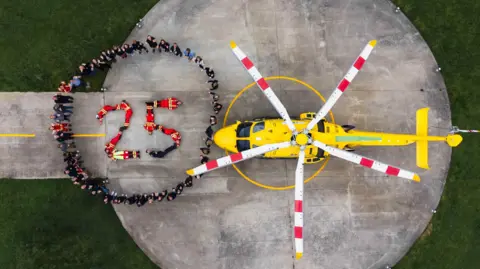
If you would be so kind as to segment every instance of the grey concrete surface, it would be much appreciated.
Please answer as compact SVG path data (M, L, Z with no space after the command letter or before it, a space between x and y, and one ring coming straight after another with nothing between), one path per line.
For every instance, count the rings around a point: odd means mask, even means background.
M61 151L57 146L58 144L54 139L49 128L51 121L48 116L53 113L54 104L52 97L56 93L0 93L0 133L11 134L35 134L35 138L13 137L0 137L0 152L5 153L0 156L0 178L31 179L64 178L63 170L65 166L63 162ZM104 129L98 125L95 116L100 107L104 105L103 94L96 93L76 93L74 103L72 122L74 127L73 131L77 133L104 133ZM104 176L106 172L106 162L101 154L105 138L77 138L76 143L82 154L89 172L94 176Z
M232 168L216 170L198 181L173 202L138 207L114 206L125 228L146 254L164 269L311 268L383 268L394 265L408 250L425 228L440 199L449 165L451 150L444 144L430 144L430 171L423 171L415 166L415 148L360 148L357 153L418 172L422 178L422 183L414 183L380 174L337 159L331 159L323 172L305 186L305 256L299 261L293 260L293 190L280 192L260 189L242 179ZM430 134L445 134L451 124L448 98L441 75L433 71L437 63L421 36L404 15L394 12L394 6L386 0L258 0L253 1L211 0L162 0L146 15L142 29L134 29L127 41L145 38L147 34L179 43L182 49L189 47L204 58L207 65L214 68L220 81L219 95L226 107L238 91L252 81L230 51L229 40L233 39L254 61L264 76L282 75L295 77L309 83L327 98L369 39L378 39L378 44L364 68L333 110L336 122L355 125L361 129L391 132L415 132L415 110L430 106ZM204 75L194 64L170 55L144 54L119 61L109 73L105 85L110 89L106 94L77 95L75 125L82 132L106 132L106 138L78 141L91 173L110 176L112 188L124 193L149 192L170 188L185 177L184 171L199 164L198 149L202 144L202 135L211 111ZM134 113L130 130L126 131L117 148L144 150L151 147L165 148L171 144L171 139L159 133L150 136L143 130L145 102L174 95L185 101L185 106L175 111L155 110L156 122L181 131L183 139L181 148L161 160L154 160L145 155L139 160L111 163L103 153L103 144L112 137L123 122L124 112L111 112L101 127L95 122L94 115L103 104L117 103L124 99L131 103ZM13 155L28 155L32 163L42 163L41 172L28 169L28 175L18 176L25 168L7 156L1 163L2 173L15 177L44 177L58 176L56 158L46 131L41 145L32 143L15 150L17 140L2 140L1 148ZM1 111L24 111L29 121L19 125L16 113L1 115L7 118L1 124L10 130L17 125L38 130L48 124L44 116L52 105L41 95L26 95L16 100L2 94ZM248 175L265 184L280 186L293 183L296 160L255 160L243 162L238 166ZM288 81L274 81L270 84L291 115L318 110L322 103L315 95L303 87ZM228 122L277 114L255 86L239 98L233 107ZM320 165L306 165L305 176L310 176ZM39 98L37 110L32 110L30 98ZM53 156L47 158L31 153L42 150ZM213 149L211 158L224 155L220 149Z
M331 159L324 171L305 187L305 256L299 261L293 260L293 191L276 192L260 189L245 181L231 167L215 171L197 182L173 203L163 203L141 208L114 206L124 226L147 255L163 268L316 268L383 268L394 265L407 251L426 226L440 198L448 169L451 151L445 144L430 144L430 171L423 171L415 166L415 148L360 148L358 153L418 172L423 180L418 184L380 174L337 159ZM367 64L333 110L337 123L353 124L362 129L390 132L415 132L415 110L430 106L430 134L441 135L451 125L448 99L441 74L433 72L436 62L422 37L403 14L394 12L394 6L386 0L289 1L279 0L239 1L217 0L165 0L156 5L143 19L144 27L133 31L129 39L143 38L148 34L178 43L182 49L189 47L204 58L207 65L214 67L221 85L219 91L223 104L227 105L239 90L252 81L230 51L229 40L234 40L254 61L264 76L290 76L306 81L327 97L367 42L373 38L379 41ZM142 102L153 98L173 95L186 100L186 106L174 112L156 111L157 121L182 131L184 141L180 149L161 161L144 158L130 162L108 164L108 173L117 189L127 193L160 190L171 186L185 177L183 171L197 164L203 129L210 113L204 83L205 77L195 65L171 55L149 55L136 55L116 65L108 75L106 84L111 90L104 98L109 102L128 99L136 112L132 125L121 145L144 149L151 146L166 147L170 141L161 136L148 137L141 127L144 115ZM263 183L278 186L293 184L296 160L250 160L238 165L246 174ZM322 104L318 97L300 85L287 81L272 81L271 85L292 116L307 111L317 111ZM277 114L255 86L239 98L233 107L228 122ZM112 137L117 126L108 119L107 134ZM310 176L320 165L307 165L305 175ZM216 148L210 156L219 157L224 154Z

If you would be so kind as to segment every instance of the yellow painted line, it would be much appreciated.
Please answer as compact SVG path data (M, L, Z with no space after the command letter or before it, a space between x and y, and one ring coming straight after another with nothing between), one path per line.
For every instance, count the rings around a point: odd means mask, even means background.
M23 137L32 138L36 136L35 134L0 134L0 137Z
M282 186L280 187L267 185L260 183L246 176L235 164L231 164L234 168L244 179L253 184L259 187L271 190L276 190L280 191L283 190L294 189L296 185ZM317 90L307 83L302 81L295 78L284 76L273 76L269 77L265 77L265 80L288 80L293 82L298 83L306 87L312 91L325 103L326 100L324 98ZM223 127L226 127L226 125L229 113L232 107L238 98L246 91L250 88L257 84L253 82L241 90L234 98L227 109L226 113L224 118ZM308 183L310 181L315 177L324 169L330 158L330 155L325 158L321 167L310 177L305 180L304 183ZM333 113L330 111L329 113L331 122L335 124ZM226 152L227 156L229 153L227 150Z
M105 134L74 134L73 137L104 137L107 135Z

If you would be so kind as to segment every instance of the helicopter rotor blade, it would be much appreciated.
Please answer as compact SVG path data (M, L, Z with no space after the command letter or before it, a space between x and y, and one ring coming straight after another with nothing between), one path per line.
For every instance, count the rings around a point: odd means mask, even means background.
M335 104L361 69L371 53L377 42L376 40L371 40L365 47L360 54L336 88L326 102L316 114L315 118L309 123L303 133L308 133L319 121L325 117Z
M284 120L290 130L295 134L297 131L286 109L269 85L252 62L244 52L238 47L234 41L231 41L230 44L232 50L237 58L243 65L247 71L262 91L269 101Z
M295 243L296 259L300 259L303 255L303 205L304 183L304 164L305 152L303 147L300 149L298 161L295 174L295 194L294 217L294 229Z
M189 170L186 173L189 175L193 176L201 174L215 170L219 168L223 167L246 160L272 151L291 146L291 142L283 142L281 143L269 144L247 150L240 152L231 154L227 156L217 159L208 161L208 162L197 167Z
M329 146L319 141L315 140L312 144L319 148L320 148L331 155L366 167L384 173L388 175L395 176L415 181L420 183L420 177L416 173L389 165L372 159L366 158L360 155L356 154L334 147Z

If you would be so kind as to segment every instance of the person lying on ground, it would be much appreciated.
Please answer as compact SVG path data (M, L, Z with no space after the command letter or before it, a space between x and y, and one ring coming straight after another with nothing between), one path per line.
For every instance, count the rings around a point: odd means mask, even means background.
M152 157L155 158L162 158L166 156L169 152L171 152L177 148L177 144L176 143L171 146L167 148L163 151L159 150L147 149L146 152L147 153Z

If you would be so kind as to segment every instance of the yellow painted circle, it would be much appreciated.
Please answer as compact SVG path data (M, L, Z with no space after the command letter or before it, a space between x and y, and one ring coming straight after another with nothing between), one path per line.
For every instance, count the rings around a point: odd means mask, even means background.
M306 134L300 133L302 134L298 134L295 139L296 143L302 146L307 144L308 140L308 136Z
M284 190L293 189L296 185L282 186L272 186L263 184L252 179L247 176L234 164L231 164L234 168L244 179L253 184L259 187L271 190ZM324 97L314 88L310 85L305 82L291 77L283 76L272 76L270 77L265 77L264 80L288 80L293 82L298 83L306 87L312 91L325 103ZM230 110L238 98L246 91L252 87L257 83L253 82L242 89L233 99L228 107L224 118L223 127L226 127L226 124ZM324 169L330 158L329 155L323 162L322 166L310 177L305 180L304 183L308 183ZM334 116L330 110L329 115L332 123L335 123ZM230 154L226 150L227 155Z

